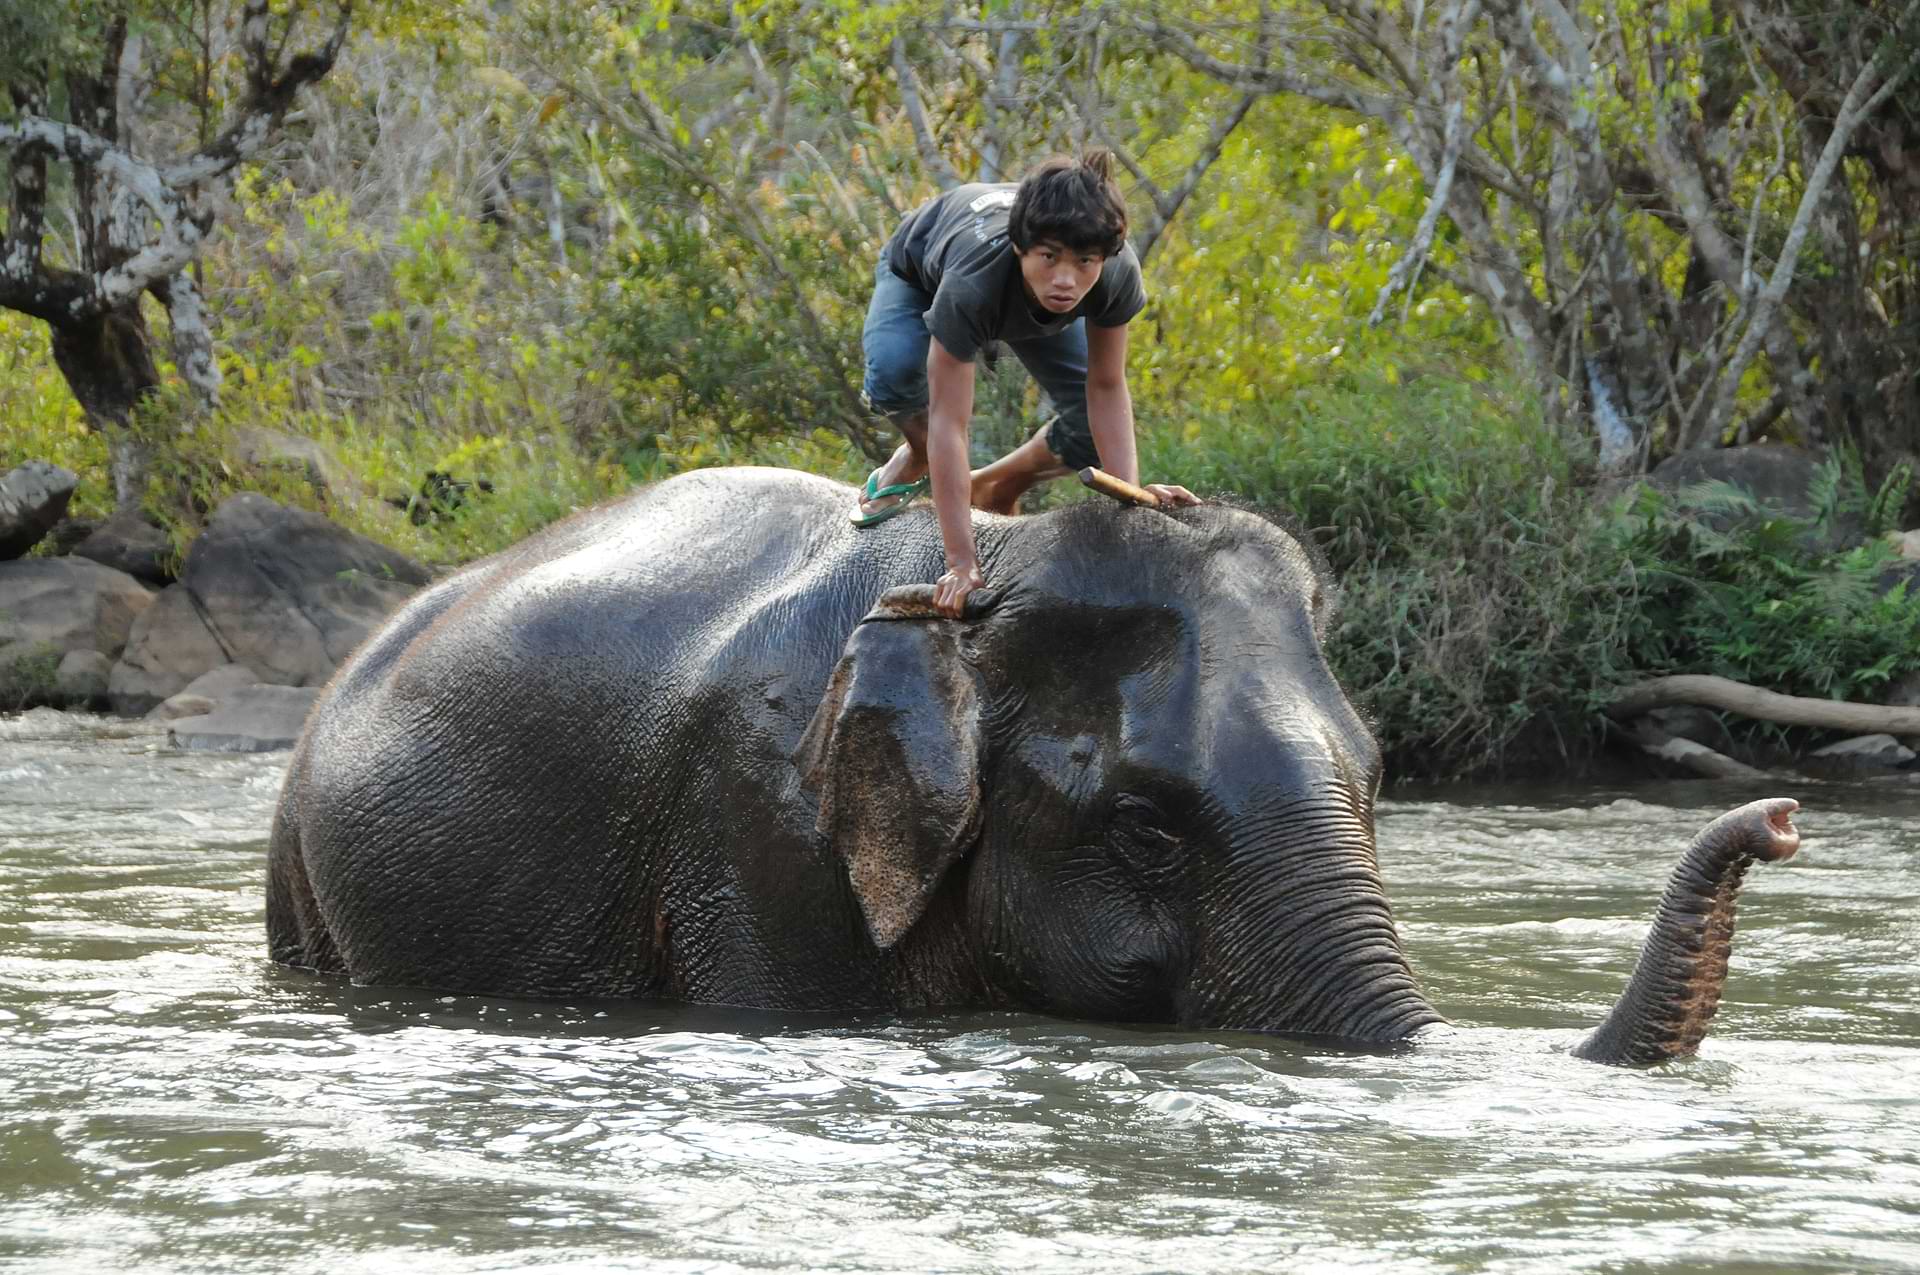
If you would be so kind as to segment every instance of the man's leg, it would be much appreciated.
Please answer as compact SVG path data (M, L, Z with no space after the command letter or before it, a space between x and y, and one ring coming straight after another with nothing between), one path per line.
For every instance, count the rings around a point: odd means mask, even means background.
M927 473L926 447L928 394L926 376L929 337L922 316L931 302L925 293L893 274L883 258L876 271L875 288L862 333L865 368L862 395L871 409L885 416L899 429L905 441L876 472L875 489L915 481ZM879 500L859 502L862 515L877 513L898 502L901 497L891 496Z
M1051 451L1047 442L1049 426L1044 426L1011 453L972 473L972 505L985 511L1003 514L1017 514L1019 498L1028 490L1039 483L1061 477L1071 472Z

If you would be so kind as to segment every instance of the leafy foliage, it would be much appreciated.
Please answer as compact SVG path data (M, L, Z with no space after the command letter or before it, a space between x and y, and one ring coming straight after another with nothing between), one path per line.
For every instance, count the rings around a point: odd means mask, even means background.
M1920 669L1920 597L1910 595L1907 583L1887 581L1898 556L1877 535L1888 529L1886 513L1902 505L1909 475L1900 470L1872 490L1866 486L1857 461L1843 452L1823 463L1814 490L1816 510L1809 518L1769 511L1737 488L1706 484L1681 493L1692 515L1681 517L1655 492L1645 490L1618 526L1622 542L1646 579L1630 652L1635 664L1650 671L1708 672L1788 694L1874 701L1891 681ZM1865 517L1868 540L1850 549L1831 549L1836 521L1846 516Z

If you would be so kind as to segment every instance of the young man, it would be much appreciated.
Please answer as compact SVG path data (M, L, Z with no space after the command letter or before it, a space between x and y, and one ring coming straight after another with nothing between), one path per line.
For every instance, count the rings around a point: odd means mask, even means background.
M1146 304L1139 263L1126 241L1127 215L1105 150L1092 150L1079 160L1057 158L1038 165L1020 184L969 184L948 191L909 215L883 252L863 335L866 399L898 427L906 441L869 479L851 519L864 528L896 514L931 485L948 568L936 584L935 603L942 612L958 618L967 595L984 584L971 529L970 506L1012 514L1020 495L1036 484L1094 464L1129 482L1138 482L1132 412L1125 374L1126 325ZM976 357L994 339L1011 348L1058 408L1058 417L1008 456L969 474L968 427L973 405ZM1149 485L1164 501L1199 503L1183 486Z

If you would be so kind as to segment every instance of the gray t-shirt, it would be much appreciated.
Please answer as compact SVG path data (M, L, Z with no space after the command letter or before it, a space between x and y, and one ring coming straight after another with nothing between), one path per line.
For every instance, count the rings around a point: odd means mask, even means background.
M1006 232L1017 186L1013 184L967 184L944 193L911 213L889 242L885 253L892 272L933 297L924 319L929 332L957 359L970 362L990 340L1017 341L1059 333L1079 317L1104 328L1125 325L1147 302L1137 258L1129 244L1106 260L1097 283L1071 312L1057 316L1029 302L1022 284L1017 252Z

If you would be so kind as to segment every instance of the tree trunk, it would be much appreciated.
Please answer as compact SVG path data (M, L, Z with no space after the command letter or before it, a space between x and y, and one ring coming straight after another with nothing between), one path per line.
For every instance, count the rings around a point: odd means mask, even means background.
M161 381L150 351L149 334L138 301L91 318L52 325L52 354L92 427L108 437L111 455L111 470L117 507L124 510L138 507L144 494L152 447L138 436L133 414L140 401L157 388Z

